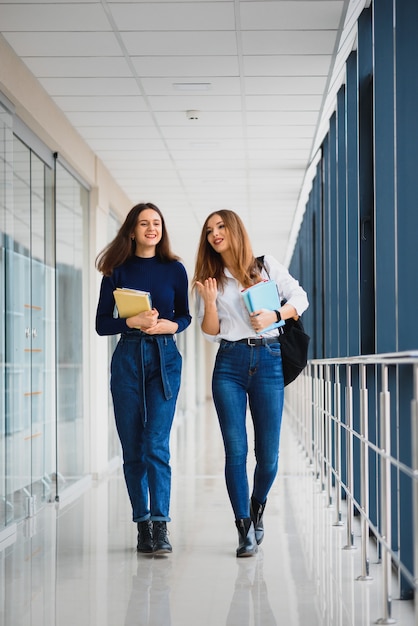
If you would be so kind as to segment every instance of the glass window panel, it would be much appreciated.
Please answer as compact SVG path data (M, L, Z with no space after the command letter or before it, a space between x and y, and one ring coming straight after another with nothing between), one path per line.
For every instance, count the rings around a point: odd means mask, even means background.
M88 191L63 167L57 162L56 173L56 304L57 326L57 404L58 408L57 421L58 469L62 482L61 490L85 474L86 436L83 407L83 300L84 218L88 213Z
M13 140L12 131L12 117L0 104L0 277L0 307L2 323L0 327L0 532L13 518L13 508L7 487L6 474L6 396L5 384L6 370L5 337L5 246L7 230L8 215L12 199L12 144Z

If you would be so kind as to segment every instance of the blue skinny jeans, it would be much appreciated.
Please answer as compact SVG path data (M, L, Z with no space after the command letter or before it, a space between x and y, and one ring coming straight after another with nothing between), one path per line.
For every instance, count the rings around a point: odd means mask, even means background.
M132 507L134 523L150 519L154 521L170 521L169 512L171 485L171 475L169 441L180 384L182 359L172 335L147 335L138 331L131 331L122 335L114 351L111 364L111 387L117 431L121 442L123 455L123 467L126 484Z
M234 342L229 342L222 340L216 358L212 380L212 393L220 425L225 449L225 475L227 489L236 520L250 517L249 504L249 485L247 473L248 446L246 424L247 398L254 429L255 453L256 463L253 480L252 496L261 504L265 502L278 470L279 443L284 397L284 385L280 343L254 347Z

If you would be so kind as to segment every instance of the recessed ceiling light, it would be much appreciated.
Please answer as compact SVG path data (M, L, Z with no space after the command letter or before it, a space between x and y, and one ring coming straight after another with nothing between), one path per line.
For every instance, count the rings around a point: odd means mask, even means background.
M211 89L211 83L205 83L201 82L199 83L173 83L173 87L175 90L182 91L207 91Z

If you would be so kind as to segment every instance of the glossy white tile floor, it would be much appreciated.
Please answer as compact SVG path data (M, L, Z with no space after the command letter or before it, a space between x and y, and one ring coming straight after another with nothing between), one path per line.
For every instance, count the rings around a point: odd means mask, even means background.
M130 508L121 471L91 487L71 503L46 506L33 518L18 526L16 541L0 550L0 625L12 626L355 626L372 624L383 615L383 604L379 592L380 565L370 552L372 581L360 582L355 579L361 573L360 550L345 550L346 528L333 526L334 515L314 481L289 427L284 419L279 475L270 495L265 515L266 536L256 558L235 559L237 535L223 479L223 450L216 419L210 404L198 416L178 419L172 440L173 487L170 531L173 554L167 557L152 558L136 554L136 529L130 518ZM413 603L398 600L394 580L392 617L405 626L415 624Z

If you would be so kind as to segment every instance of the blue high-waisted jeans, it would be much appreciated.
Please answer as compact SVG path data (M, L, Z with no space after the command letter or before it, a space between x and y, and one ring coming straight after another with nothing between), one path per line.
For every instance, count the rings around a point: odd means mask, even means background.
M117 430L122 445L124 474L128 492L132 506L134 523L149 519L163 521L170 521L169 513L171 478L169 440L180 384L182 359L172 335L147 335L137 330L122 335L112 356L111 369L111 389Z
M246 464L248 449L246 425L247 397L254 427L256 464L252 494L260 504L264 504L277 473L281 422L284 398L284 385L280 343L254 347L235 342L229 342L222 340L216 358L212 381L212 392L225 447L225 473L227 489L236 520L250 517L249 506L249 488Z

